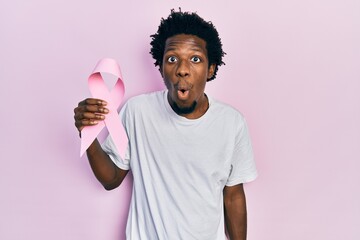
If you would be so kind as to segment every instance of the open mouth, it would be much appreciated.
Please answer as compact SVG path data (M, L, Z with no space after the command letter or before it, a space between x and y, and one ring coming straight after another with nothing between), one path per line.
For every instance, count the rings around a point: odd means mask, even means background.
M188 98L189 94L189 90L187 89L178 89L177 92L178 98L182 100L186 100Z

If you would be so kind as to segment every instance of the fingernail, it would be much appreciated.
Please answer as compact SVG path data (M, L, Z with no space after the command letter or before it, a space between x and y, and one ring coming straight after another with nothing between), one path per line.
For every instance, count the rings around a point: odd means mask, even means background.
M102 101L101 104L103 105L107 105L107 102L106 101Z
M91 121L91 124L97 124L99 122L97 121Z
M103 111L104 113L108 113L110 111L106 108L104 108Z

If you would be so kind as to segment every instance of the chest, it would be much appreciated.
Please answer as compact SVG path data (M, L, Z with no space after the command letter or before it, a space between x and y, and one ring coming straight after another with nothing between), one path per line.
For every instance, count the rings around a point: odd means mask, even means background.
M192 124L175 122L170 119L165 118L160 121L158 118L146 117L148 118L137 118L132 122L130 138L131 156L131 162L132 168L140 169L144 171L157 174L163 176L181 176L192 181L210 183L221 186L225 184L231 168L231 161L234 145L234 134L231 128L223 122L215 120L197 122Z

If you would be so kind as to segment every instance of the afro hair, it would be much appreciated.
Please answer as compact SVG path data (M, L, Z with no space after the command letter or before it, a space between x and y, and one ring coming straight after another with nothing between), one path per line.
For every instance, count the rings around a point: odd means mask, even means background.
M155 60L155 66L159 66L159 71L161 68L165 47L166 41L168 38L179 34L183 34L194 35L202 39L206 42L206 46L209 64L209 65L214 64L216 65L214 73L212 77L208 81L215 79L219 65L225 64L222 60L223 56L227 53L223 52L221 40L217 31L214 25L210 22L208 22L203 19L196 13L182 12L180 8L178 13L172 9L170 14L165 20L163 17L156 33L150 36L152 38L151 45L151 49L150 53Z

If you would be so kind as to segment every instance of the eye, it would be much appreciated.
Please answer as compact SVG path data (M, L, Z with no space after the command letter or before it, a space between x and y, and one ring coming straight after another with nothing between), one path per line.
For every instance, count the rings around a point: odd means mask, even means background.
M167 61L171 63L173 63L177 61L177 58L173 56L170 56Z
M191 58L191 62L192 61L196 63L202 62L201 61L201 59L199 57L195 56Z

